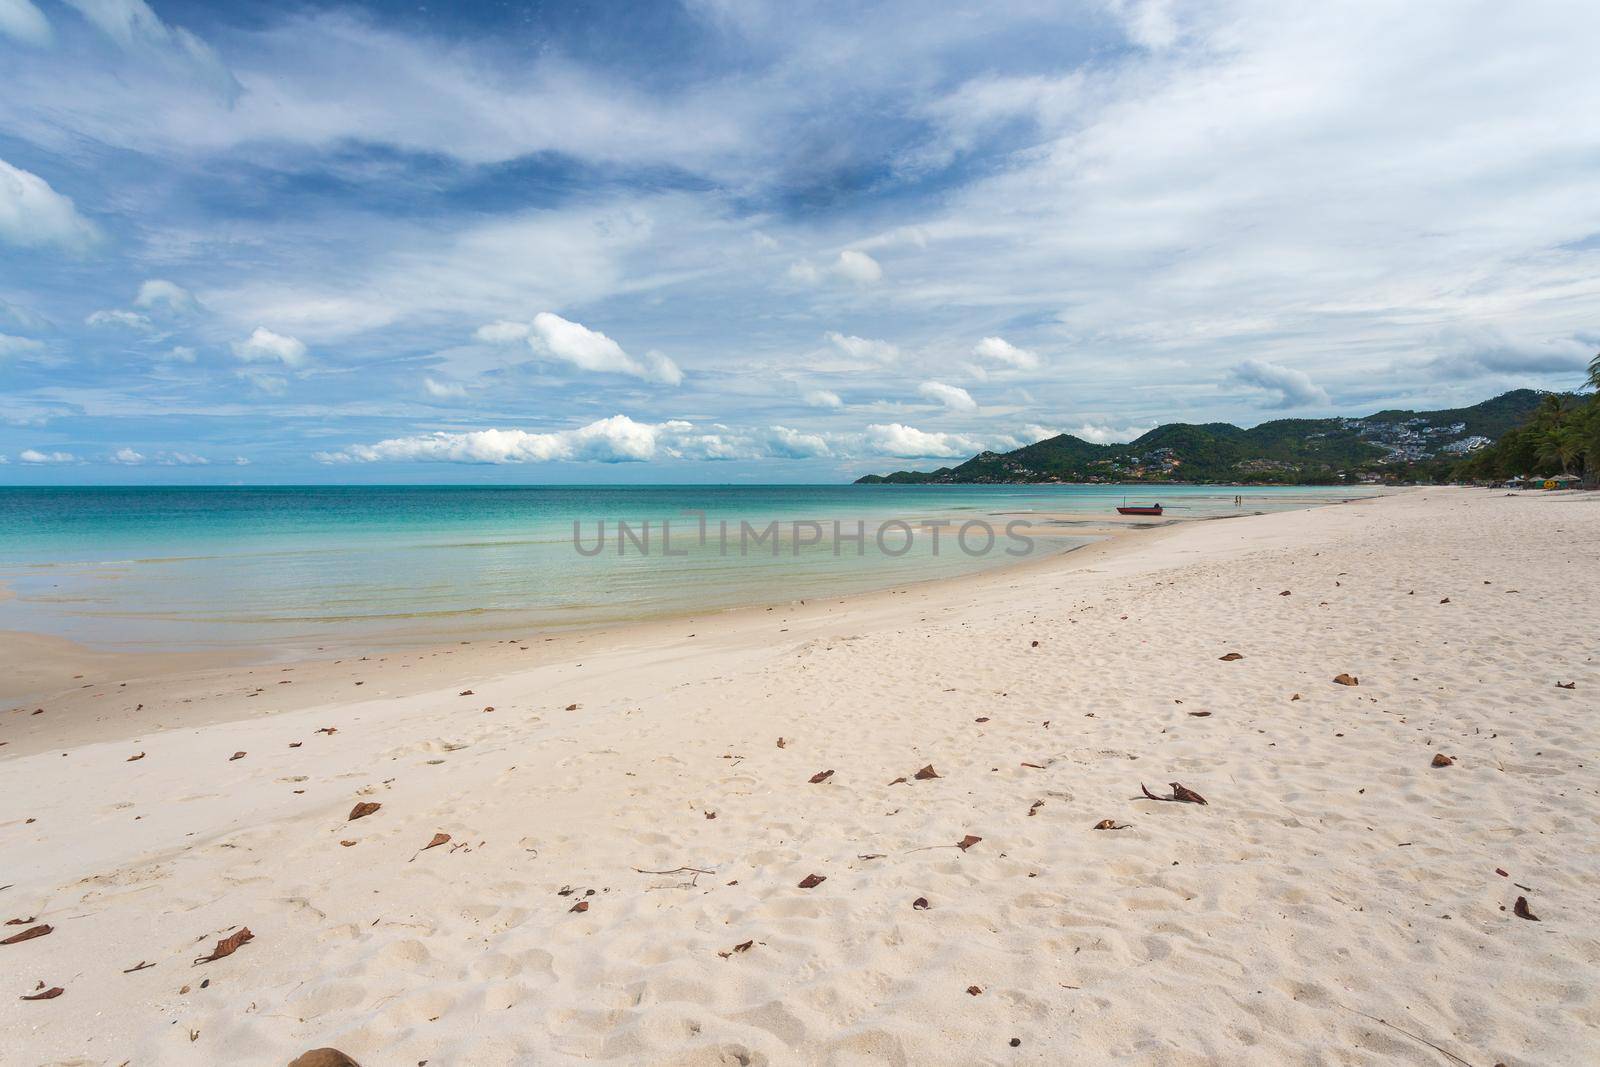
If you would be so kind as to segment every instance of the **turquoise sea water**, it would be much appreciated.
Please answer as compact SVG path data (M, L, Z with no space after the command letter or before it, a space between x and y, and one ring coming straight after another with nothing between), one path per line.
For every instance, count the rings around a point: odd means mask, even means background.
M0 587L0 629L58 634L100 647L131 650L226 648L271 652L344 644L407 645L453 636L513 635L868 590L1004 565L1087 542L1072 518L1107 515L1117 503L1161 500L1178 519L1310 506L1361 495L1359 489L1055 486L934 487L872 486L364 487L0 488ZM1003 533L1012 519L1050 530L1021 557L1022 542ZM992 524L997 541L985 554L983 528L970 527L963 552L953 538L958 524L976 520ZM831 541L835 521L847 535L863 524L865 544ZM921 522L947 519L938 545ZM671 522L671 556L662 553L662 520ZM618 520L634 532L618 552ZM753 539L775 520L776 539ZM636 543L648 522L649 552Z

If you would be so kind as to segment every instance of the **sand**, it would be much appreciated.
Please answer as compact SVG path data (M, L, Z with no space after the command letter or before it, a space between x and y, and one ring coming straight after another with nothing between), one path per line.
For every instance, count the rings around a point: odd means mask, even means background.
M1588 1064L1600 1061L1600 773L1600 496L1428 490L1329 508L1154 529L1026 568L863 597L579 635L331 662L121 674L122 662L89 664L73 688L0 713L0 911L54 931L0 950L0 1063L283 1064L307 1049L333 1045L365 1064L672 1063ZM254 936L225 959L193 963L241 925ZM1200 792L1208 805L1144 800L1175 782ZM1512 913L1522 895L1539 922ZM360 801L382 807L347 822Z

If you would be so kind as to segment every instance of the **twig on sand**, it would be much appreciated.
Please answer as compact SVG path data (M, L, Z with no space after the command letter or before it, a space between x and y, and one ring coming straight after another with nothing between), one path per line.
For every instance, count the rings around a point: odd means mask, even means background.
M1395 1025L1381 1018L1356 1009L1349 1008L1341 1004L1344 1010L1357 1014L1383 1025L1409 1038L1433 1049L1463 1067L1474 1067L1470 1062L1452 1053L1429 1040Z
M716 871L688 866L681 866L674 869L655 871L634 868L635 872L646 875L665 876L684 874L689 875L689 880L674 884L647 886L647 891L666 889L686 889L698 887L698 878L702 875L712 875Z
M669 870L645 870L634 868L636 873L651 875L668 875L684 873L712 874L716 871L686 866L682 866Z

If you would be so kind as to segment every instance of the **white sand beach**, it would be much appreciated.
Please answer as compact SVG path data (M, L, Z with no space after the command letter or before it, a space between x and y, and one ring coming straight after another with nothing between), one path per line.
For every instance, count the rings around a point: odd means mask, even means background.
M7 1064L285 1064L309 1048L335 1047L366 1066L599 1062L670 1064L1595 1064L1600 1056L1600 495L1426 489L1340 506L1147 530L1037 565L885 593L583 634L293 665L141 668L131 660L4 638L64 691L0 711L0 922L0 936L51 929L0 949L0 1062ZM224 958L195 963L242 926L253 936ZM1209 803L1161 802L1172 782Z

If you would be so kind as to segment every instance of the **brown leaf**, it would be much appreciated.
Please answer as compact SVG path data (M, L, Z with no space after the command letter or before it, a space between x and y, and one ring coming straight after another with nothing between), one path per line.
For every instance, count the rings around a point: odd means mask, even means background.
M1298 701L1302 699L1302 695L1298 693L1294 693L1290 698L1291 702Z
M468 689L460 692L458 695L463 696L467 696L474 695L474 691L472 689Z
M810 784L819 784L831 778L835 772L830 769L813 775L809 780Z
M50 934L54 930L50 924L40 924L0 941L0 945L10 945L20 943Z
M244 751L238 751L229 757L229 761L235 761L245 757L247 753Z
M966 991L969 995L976 996L980 995L983 991L978 985L970 985Z
M1212 711L1204 710L1198 711L1189 711L1187 714L1193 717L1208 717L1212 715Z
M125 974L132 973L145 969L153 968L155 964L146 962L141 960L138 964L121 972Z
M297 742L291 742L288 747L293 748L297 748L302 747L303 742L295 741Z
M340 845L344 847L352 847L357 844L357 840L345 839L339 842Z
M1244 658L1242 654L1235 652L1231 652L1219 657L1221 661L1229 662L1241 660Z
M1113 819L1104 819L1097 823L1091 828L1094 830L1118 830L1128 828L1129 824L1116 824Z
M439 832L432 836L432 840L420 850L423 851L448 843L451 839L451 835L447 833Z
M30 917L26 918L17 918L9 920L4 925L27 925L36 921L36 917Z
M1451 602L1449 597L1441 598L1440 604L1447 604Z
M1341 673L1334 678L1333 682L1341 685L1354 687L1359 685L1359 679L1347 673Z
M588 900L580 900L569 909L569 913L583 913L590 909Z
M982 840L982 838L974 835L967 835L956 845L960 850L965 851Z
M1045 769L1043 765L1025 761L1020 763L1021 767L1033 769Z
M1431 762L1431 767L1440 768L1450 766L1456 763L1454 759L1442 753L1436 753Z
M579 706L577 703L573 703L566 706L565 710L569 711L573 711L578 710Z
M777 740L776 745L780 750L786 748L786 739L780 736Z
M146 755L145 751L141 751L135 755L128 757L124 762L132 762L142 760Z
M814 874L809 874L798 883L798 887L804 889L808 889L816 887L826 880L826 876Z
M193 965L214 961L231 955L243 945L254 939L254 934L246 927L241 927L238 931L218 941L213 951L210 955L197 958L193 961Z
M319 728L314 732L331 735L337 732L337 727L326 727L324 728Z
M1576 686L1575 681L1563 683L1559 682L1555 683L1557 688L1569 690L1575 690Z
M1526 920L1535 921L1542 921L1535 915L1531 911L1526 898L1522 896L1518 896L1514 904L1514 914L1518 917Z
M717 818L717 813L714 811L706 811L704 814L705 819L709 820L713 820Z
M978 723L985 723L991 720L986 716L979 716L974 721Z
M915 910L928 910L931 906L926 897L918 897L913 901L912 905Z
M749 951L753 946L753 939L736 945L733 947L733 951L737 953L741 953Z
M1043 806L1044 802L1043 800L1037 800L1032 803L1027 814L1031 817L1036 814L1037 809Z
M63 994L64 989L60 987L52 987L52 988L30 995L23 995L18 999L26 1001L39 1001L53 999Z
M1146 798L1159 801L1180 802L1194 803L1204 805L1208 803L1200 794L1177 783L1169 783L1173 790L1173 796L1159 796L1152 793L1141 783L1141 791Z
M902 776L891 781L888 785L892 786L898 784L906 784L908 780Z
M1277 595L1282 596L1290 596L1292 591L1288 590L1283 590Z
M359 802L352 809L348 816L347 821L353 821L365 817L378 811L381 807L381 803L375 802Z
M1035 647L1035 648L1039 646L1039 642L1036 640L1031 641L1030 647Z
M936 779L940 777L932 765L930 764L915 772L913 777L918 780L925 780Z

